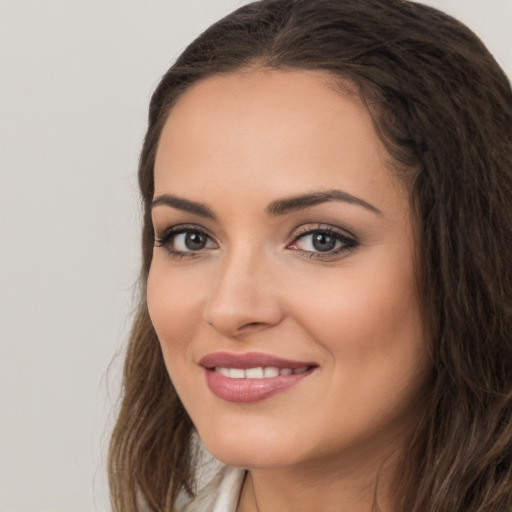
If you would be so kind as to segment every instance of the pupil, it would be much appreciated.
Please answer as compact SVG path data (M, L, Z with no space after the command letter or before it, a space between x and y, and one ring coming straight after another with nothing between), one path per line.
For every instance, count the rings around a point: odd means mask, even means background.
M204 248L206 244L206 237L199 233L189 233L186 235L185 244L189 250L199 250Z
M321 252L326 252L334 249L336 244L336 240L331 236L325 234L319 233L321 234L316 234L313 238L313 245L315 249Z

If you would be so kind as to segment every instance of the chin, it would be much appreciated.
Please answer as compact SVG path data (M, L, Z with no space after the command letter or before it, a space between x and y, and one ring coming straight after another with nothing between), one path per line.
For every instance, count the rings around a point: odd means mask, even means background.
M235 435L227 429L223 432L198 432L204 446L211 455L223 463L236 468L250 469L280 467L295 464L298 453L291 446L291 439L289 438L290 443L283 442L286 437L282 435L269 435L261 427L251 432L239 433Z

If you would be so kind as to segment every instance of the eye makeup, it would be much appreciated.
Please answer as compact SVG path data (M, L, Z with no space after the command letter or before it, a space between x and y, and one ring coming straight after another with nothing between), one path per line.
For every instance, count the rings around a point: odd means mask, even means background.
M162 247L168 252L170 256L178 259L199 257L202 253L218 247L217 243L213 239L203 226L192 224L179 224L168 228L160 235L155 235L155 247Z
M332 259L340 256L341 254L355 250L359 244L354 236L339 228L325 224L309 224L301 227L293 237L292 241L285 246L287 250L295 251L300 255L312 259ZM189 258L196 258L206 254L212 250L217 249L219 245L204 227L194 224L179 224L168 228L160 235L155 235L155 247L163 247L171 257L178 259Z
M359 244L354 236L345 231L330 225L322 224L318 224L313 226L304 226L300 228L299 232L295 237L293 241L287 248L297 251L298 253L311 259L317 258L322 259L335 258L343 253L355 250Z

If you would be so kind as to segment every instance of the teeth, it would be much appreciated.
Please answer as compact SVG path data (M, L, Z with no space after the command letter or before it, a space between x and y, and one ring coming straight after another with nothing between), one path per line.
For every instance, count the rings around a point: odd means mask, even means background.
M232 368L230 369L229 370L230 378L240 379L241 378L245 378L246 376L245 370L241 369Z
M264 376L267 378L271 378L276 377L280 374L280 370L278 368L274 367L268 367L264 369Z
M258 367L256 368L252 368L245 370L245 374L246 378L255 378L260 379L264 377L264 371L262 367Z
M219 367L221 368L216 368L216 371L222 374L223 376L230 377L230 370L227 368Z
M215 371L221 374L221 375L235 379L241 379L246 378L253 379L274 378L280 375L283 376L287 376L293 374L300 374L307 371L309 367L305 366L304 367L298 368L294 370L290 368L284 368L280 369L276 367L258 367L246 369L216 367Z

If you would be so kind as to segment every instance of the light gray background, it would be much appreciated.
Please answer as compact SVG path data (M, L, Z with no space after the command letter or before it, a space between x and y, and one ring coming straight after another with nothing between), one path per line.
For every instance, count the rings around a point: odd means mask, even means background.
M1 333L0 388L0 512L77 512L109 510L104 470L109 428L118 393L120 358L107 370L115 354L121 350L127 334L138 261L139 208L135 177L138 155L145 128L147 104L158 79L188 42L208 25L246 0L0 0L0 283ZM465 21L483 40L512 77L512 0L431 0L427 1Z

